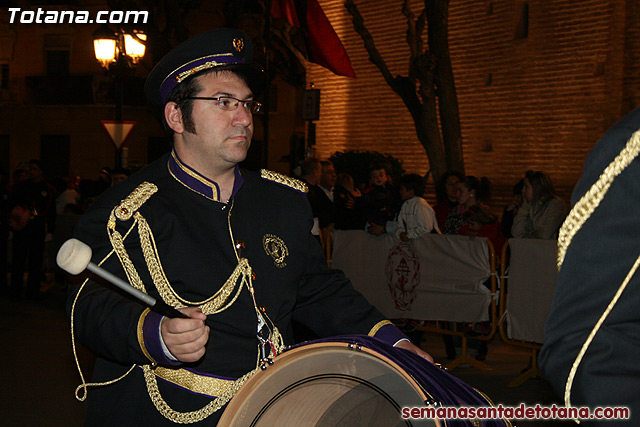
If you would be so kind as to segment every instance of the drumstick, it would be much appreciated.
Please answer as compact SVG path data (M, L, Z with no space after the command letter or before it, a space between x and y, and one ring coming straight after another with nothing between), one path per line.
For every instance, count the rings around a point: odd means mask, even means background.
M56 260L59 267L73 275L79 274L86 269L103 278L145 304L158 313L170 318L188 318L190 317L161 301L135 288L125 281L106 270L91 262L92 251L89 246L77 239L73 238L68 240L63 244L58 252Z

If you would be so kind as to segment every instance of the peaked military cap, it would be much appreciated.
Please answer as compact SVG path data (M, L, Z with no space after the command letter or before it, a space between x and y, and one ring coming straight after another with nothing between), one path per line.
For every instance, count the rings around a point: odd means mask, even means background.
M262 71L252 65L254 48L251 41L246 34L239 30L226 28L218 28L197 35L180 44L164 56L151 72L148 77L145 86L145 95L151 103L164 104L170 92L186 79L204 70L217 69L232 69L242 75L250 86L258 84Z

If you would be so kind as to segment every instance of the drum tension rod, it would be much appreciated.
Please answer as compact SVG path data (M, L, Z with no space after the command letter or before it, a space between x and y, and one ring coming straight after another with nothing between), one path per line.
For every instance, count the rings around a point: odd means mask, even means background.
M266 327L264 325L258 333L257 337L260 343L260 370L266 370L268 366L273 364L272 356L271 355L273 351L273 347L272 343L269 339L264 337Z

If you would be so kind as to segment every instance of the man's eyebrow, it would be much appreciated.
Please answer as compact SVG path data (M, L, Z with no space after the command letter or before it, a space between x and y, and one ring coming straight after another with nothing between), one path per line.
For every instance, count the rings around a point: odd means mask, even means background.
M236 98L242 100L253 100L254 96L253 94L249 94L244 98L240 98L231 93L225 92L220 91L211 96L214 97L229 97Z

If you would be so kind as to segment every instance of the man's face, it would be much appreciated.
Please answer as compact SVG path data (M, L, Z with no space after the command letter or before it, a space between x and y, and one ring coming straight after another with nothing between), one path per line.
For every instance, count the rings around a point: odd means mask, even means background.
M337 179L337 175L333 163L328 165L322 166L322 171L320 179L320 184L325 188L330 189L334 187Z
M388 179L385 169L380 169L378 170L373 170L370 175L371 183L374 186L383 186L387 183Z
M253 114L240 103L237 109L229 111L222 110L214 100L203 100L197 99L192 101L193 105L192 117L195 128L195 133L191 133L185 130L175 140L177 149L181 158L191 166L203 171L223 171L233 167L245 159L250 145L253 132ZM196 96L207 97L229 96L242 100L253 100L253 94L242 78L231 72L221 72L203 75L197 78L201 89Z

